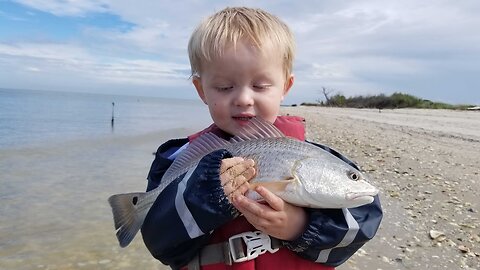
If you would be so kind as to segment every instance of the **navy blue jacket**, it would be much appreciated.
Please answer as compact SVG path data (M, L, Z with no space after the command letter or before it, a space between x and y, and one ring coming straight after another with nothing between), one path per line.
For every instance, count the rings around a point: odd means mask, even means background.
M219 173L221 159L232 157L227 150L217 150L203 157L197 166L175 180L159 195L146 217L141 230L145 244L153 256L165 264L175 269L185 266L209 240L212 231L238 216L240 214L227 199L220 184ZM382 218L382 209L377 195L373 203L355 208L333 209L306 209L308 217L308 226L301 236L293 241L283 241L283 245L305 259L333 266L337 266L344 262L369 240L373 238L378 228ZM169 167L178 153L188 144L188 138L170 140L159 147L149 173L147 191L154 189L158 186L164 173ZM356 168L355 164L336 151L323 145L311 143L326 150Z

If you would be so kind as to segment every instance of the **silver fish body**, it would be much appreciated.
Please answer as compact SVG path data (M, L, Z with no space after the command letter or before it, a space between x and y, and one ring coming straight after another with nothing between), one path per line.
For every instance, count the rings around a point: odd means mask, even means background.
M234 156L241 156L255 160L258 175L250 182L259 185L266 182L266 188L271 187L271 191L284 200L295 205L313 208L347 208L359 206L373 202L373 198L379 191L367 182L365 176L356 169L325 150L309 143L299 141L294 139L284 137L282 138L271 138L259 139L237 143L225 148ZM258 198L254 194L251 198Z
M211 133L204 134L191 143L175 160L164 175L160 185L154 190L144 193L137 193L119 194L111 196L109 200L113 212L117 237L122 248L130 243L140 228L148 211L160 193L174 180L196 167L204 156L218 149L225 149L233 155L255 160L256 176L250 181L251 186L262 185L287 202L300 206L315 208L347 208L360 206L372 202L378 190L367 182L363 174L342 160L321 148L308 143L285 137L281 132L272 125L260 119L253 119L240 134L227 141ZM256 193L250 192L246 195L255 199L260 199Z

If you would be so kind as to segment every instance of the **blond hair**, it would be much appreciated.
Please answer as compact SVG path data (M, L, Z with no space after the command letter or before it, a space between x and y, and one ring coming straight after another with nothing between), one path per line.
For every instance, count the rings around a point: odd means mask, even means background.
M288 26L275 16L262 10L243 7L229 7L218 12L209 17L205 20L195 29L190 38L188 49L192 76L200 76L202 68L202 64L213 60L222 55L226 47L230 45L236 46L237 42L247 39L263 53L268 48L280 53L283 59L284 69L287 78L291 75L295 49L295 44L293 35Z

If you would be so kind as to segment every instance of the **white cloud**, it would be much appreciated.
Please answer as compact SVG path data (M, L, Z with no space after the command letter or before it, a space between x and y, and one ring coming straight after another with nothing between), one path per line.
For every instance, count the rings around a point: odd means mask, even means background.
M37 67L33 67L31 66L29 67L25 67L26 70L32 72L40 72L41 70L41 69Z
M184 80L188 79L188 74L189 66L175 63L164 62L140 59L129 60L127 59L104 59L100 60L83 49L74 45L64 44L19 44L15 46L0 44L0 57L3 59L10 59L10 65L15 65L17 69L54 74L60 70L63 72L70 72L72 76L87 78L101 82L106 81L117 83L127 83L135 85L155 85Z
M448 84L445 74L480 84L477 79L465 76L480 72L480 36L475 31L480 28L480 3L476 0L455 1L451 0L400 1L363 0L355 1L281 1L231 1L228 5L245 5L263 8L285 20L295 32L298 48L295 70L297 77L296 86L302 90L293 94L308 98L315 95L320 86L332 86L346 93L360 93L382 91L392 91L402 87L429 89L432 96L452 92L427 82L433 77ZM83 26L83 31L67 44L10 42L8 46L0 41L0 67L6 67L7 63L27 69L38 68L35 73L50 72L61 69L63 73L71 71L71 76L81 76L96 81L143 85L184 83L189 69L186 47L191 32L201 19L224 7L226 3L191 0L171 2L143 0L133 2L125 0L90 0L86 1L44 0L20 0L24 5L60 16L75 16L79 17L98 12L111 14L130 24L129 28L118 29L98 28L94 25ZM480 96L474 102L480 103Z
M312 69L309 73L312 79L327 80L333 81L340 80L351 77L351 73L348 66L341 64L337 63L327 64L312 63Z
M0 55L12 56L30 58L41 59L51 63L58 62L73 64L77 64L83 62L91 61L94 59L82 48L76 46L52 43L48 44L36 43L21 43L14 45L0 44Z
M105 66L97 67L96 71L100 73L102 80L109 80L117 83L122 82L141 85L153 85L151 86L160 85L174 81L186 81L188 77L185 71L188 71L189 66L176 64L177 63L166 63L147 60L122 60Z
M17 2L29 7L46 12L51 13L58 16L83 16L90 12L104 12L108 11L107 1L97 0L83 0L79 1L73 0L17 0Z

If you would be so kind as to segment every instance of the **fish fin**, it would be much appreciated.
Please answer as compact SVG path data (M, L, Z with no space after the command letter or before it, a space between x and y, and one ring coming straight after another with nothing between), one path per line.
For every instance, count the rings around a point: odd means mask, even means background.
M297 180L296 179L292 177L287 179L279 180L265 181L250 183L249 185L250 189L254 190L257 186L261 186L264 187L270 191L275 193L276 192L283 192L289 184L293 183Z
M245 141L255 139L268 138L272 138L285 137L285 135L276 127L272 124L260 118L253 118L244 126L239 131L237 135L230 139L230 142L233 143Z
M238 135L233 137L228 141L219 137L211 132L205 133L189 143L188 147L179 154L164 175L162 179L163 186L168 184L183 173L193 164L204 156L216 150L225 148L228 144L246 141L254 139L286 137L278 128L277 128L272 124L260 118L254 117L248 123L239 130Z
M187 168L196 161L201 159L204 156L216 150L224 148L226 145L231 144L226 140L222 139L213 133L206 133L189 143L188 147L179 154L164 175L161 182L169 182L174 179L178 177L179 172L184 172L186 167Z
M127 194L118 194L111 196L108 200L112 210L115 228L117 230L116 235L121 247L125 247L129 245L141 227L147 214L149 209L138 208L137 206L141 200L145 197L146 193L129 193Z

